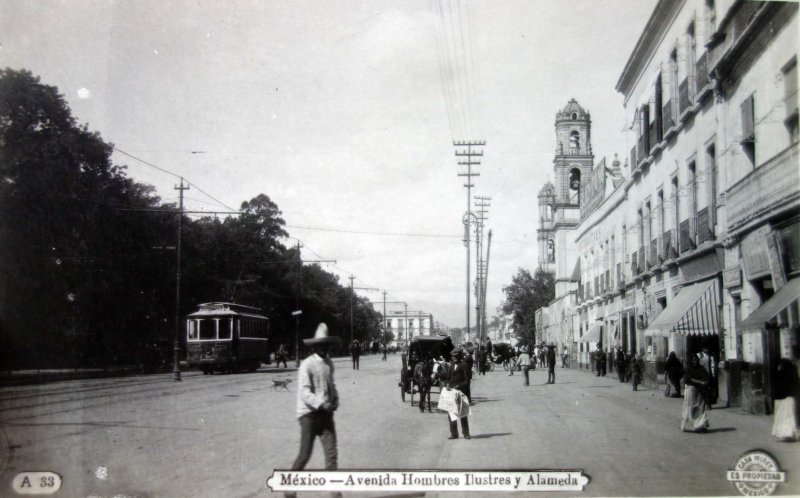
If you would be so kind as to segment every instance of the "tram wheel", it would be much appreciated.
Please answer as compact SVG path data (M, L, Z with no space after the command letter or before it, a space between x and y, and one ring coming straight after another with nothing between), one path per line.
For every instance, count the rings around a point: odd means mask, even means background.
M405 401L405 395L406 393L404 388L401 383L400 389L401 393L401 399L404 403Z

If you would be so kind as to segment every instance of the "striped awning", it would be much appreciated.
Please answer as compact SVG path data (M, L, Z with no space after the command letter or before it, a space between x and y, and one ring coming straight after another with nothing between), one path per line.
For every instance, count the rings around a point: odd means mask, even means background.
M797 309L800 298L800 277L789 281L777 292L745 319L738 327L743 333L760 331L768 324L777 320L780 315L792 307ZM782 322L788 322L794 313L788 313L789 316Z
M670 304L661 312L643 334L648 337L655 336L667 337L673 333L685 335L713 335L719 333L719 305L717 279L715 278L683 288L675 297Z
M599 342L603 324L602 320L596 320L586 333L580 340L580 342Z

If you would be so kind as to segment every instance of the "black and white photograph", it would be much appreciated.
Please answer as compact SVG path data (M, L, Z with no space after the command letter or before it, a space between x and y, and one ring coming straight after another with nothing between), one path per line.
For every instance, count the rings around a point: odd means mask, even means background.
M604 496L800 496L800 123L797 64L800 47L800 2L769 0L232 0L0 0L0 497L29 495L82 498Z

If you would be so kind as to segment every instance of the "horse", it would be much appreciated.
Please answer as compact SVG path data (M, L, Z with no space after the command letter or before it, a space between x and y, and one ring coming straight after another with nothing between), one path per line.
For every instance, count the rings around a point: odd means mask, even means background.
M424 412L426 399L429 413L432 411L430 396L431 389L433 382L433 361L427 358L416 363L413 375L413 384L417 386L420 398L419 404L420 412ZM413 394L414 390L412 387L412 404L413 406Z

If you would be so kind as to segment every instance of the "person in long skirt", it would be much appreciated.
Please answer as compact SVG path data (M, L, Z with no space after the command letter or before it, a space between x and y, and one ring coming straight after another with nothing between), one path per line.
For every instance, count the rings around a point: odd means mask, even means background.
M708 400L709 374L700 364L699 358L694 355L690 356L689 365L685 371L684 380L685 387L681 423L681 430L688 432L705 432L709 426L708 417Z
M800 433L797 422L797 402L800 391L800 383L796 367L788 358L783 358L778 362L776 380L774 390L774 419L772 431L772 436L781 441L795 441L800 439Z

